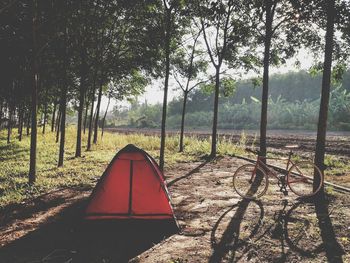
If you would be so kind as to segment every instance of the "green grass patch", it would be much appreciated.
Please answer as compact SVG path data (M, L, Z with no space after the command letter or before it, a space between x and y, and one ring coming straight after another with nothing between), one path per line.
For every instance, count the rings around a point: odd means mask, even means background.
M22 141L20 142L14 137L17 136L15 129L13 132L10 145L6 141L6 131L0 131L0 207L4 206L11 203L18 203L55 189L66 187L92 187L103 172L116 153L127 144L131 143L145 150L157 160L159 157L160 137L156 136L147 136L140 134L131 134L127 135L115 133L106 132L102 140L100 138L97 144L93 146L91 151L86 151L87 134L83 135L82 142L82 158L74 158L75 153L76 133L75 126L68 126L66 134L64 167L57 168L59 148L59 144L55 142L55 133L48 132L44 135L38 132L37 157L37 180L34 186L29 186L28 182L30 137L24 136ZM182 154L178 152L179 144L179 136L171 136L166 139L165 159L166 167L171 167L177 163L193 161L197 160L201 157L210 153L211 145L211 140L202 140L195 137L184 137L185 150ZM244 137L237 145L228 139L224 138L218 142L218 155L224 155L243 154L245 145L243 145Z

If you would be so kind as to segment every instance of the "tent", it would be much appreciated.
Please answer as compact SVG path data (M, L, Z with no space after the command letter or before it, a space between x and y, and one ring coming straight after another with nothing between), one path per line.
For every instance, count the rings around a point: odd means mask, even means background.
M85 219L91 220L108 219L123 221L131 220L138 221L142 220L145 221L170 222L177 227L177 225L166 184L164 176L153 158L149 154L133 145L129 144L118 152L113 159L98 182L91 195L85 213Z

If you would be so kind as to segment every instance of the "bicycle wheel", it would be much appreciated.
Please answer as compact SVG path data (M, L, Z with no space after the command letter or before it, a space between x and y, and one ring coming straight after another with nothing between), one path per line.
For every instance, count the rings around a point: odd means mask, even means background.
M292 192L299 196L304 197L309 197L315 195L320 189L323 183L323 176L319 168L311 162L307 161L302 161L293 165L290 169L287 176L287 183ZM319 184L315 190L314 189L313 183L315 176Z
M247 164L238 168L233 176L233 186L235 191L242 197L248 199L254 199L258 198L263 195L266 191L268 187L268 178L265 172L258 166L255 170L255 165L251 164Z

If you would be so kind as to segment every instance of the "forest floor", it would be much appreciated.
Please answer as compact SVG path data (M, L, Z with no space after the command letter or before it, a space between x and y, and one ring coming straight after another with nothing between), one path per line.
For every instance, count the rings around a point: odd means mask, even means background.
M350 196L333 192L327 197L328 209L320 213L315 211L315 205L311 202L303 202L290 192L288 196L279 193L277 183L272 181L268 193L257 201L242 201L232 189L232 171L246 162L232 157L222 157L211 162L201 161L179 162L168 168L165 172L172 201L181 232L164 239L148 235L147 231L140 230L135 235L126 237L109 229L101 235L86 228L83 236L81 218L83 209L92 187L69 187L50 192L25 203L7 206L1 212L0 262L51 262L150 262L180 263L185 262L326 262L328 257L329 262L350 262Z
M83 151L83 158L74 158L76 130L71 126L67 130L67 137L64 166L57 169L58 146L55 142L55 133L38 134L38 149L37 180L35 186L28 186L27 179L29 156L29 137L25 136L21 142L12 137L10 145L6 143L6 132L0 132L0 263L45 262L129 262L163 262L170 263L193 262L326 262L350 262L350 196L339 193L331 187L326 187L328 207L320 211L311 201L303 202L291 193L286 197L278 191L277 183L272 180L268 193L258 201L242 201L232 188L232 175L237 168L246 162L233 156L255 157L244 151L245 147L256 147L256 140L242 133L237 139L221 138L218 147L219 158L207 163L203 157L210 151L210 142L201 137L189 136L185 138L185 153L178 153L178 136L167 137L165 173L176 216L182 231L173 235L153 232L146 227L131 229L84 225L82 219L83 211L93 186L117 151L129 143L134 143L156 157L159 152L159 137L155 135L130 134L126 135L107 133L91 151ZM350 187L349 157L339 152L328 152L326 159L327 164L326 179ZM286 156L287 150L277 146L268 148L272 156ZM296 153L303 158L312 158L312 151L301 147ZM337 140L340 145L349 144L349 135ZM283 144L302 140L296 136L294 141L287 137Z

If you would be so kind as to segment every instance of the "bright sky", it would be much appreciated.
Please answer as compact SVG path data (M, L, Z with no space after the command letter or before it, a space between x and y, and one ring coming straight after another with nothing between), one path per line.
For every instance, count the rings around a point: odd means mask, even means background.
M295 57L287 61L287 63L277 68L275 67L271 67L270 72L271 74L280 73L285 73L289 71L296 71L304 69L308 69L312 66L313 62L313 58L306 50L302 49ZM141 96L138 99L139 102L145 102L147 99L147 103L151 104L162 103L163 99L163 93L164 79L154 80L146 89L146 92ZM170 78L169 83L168 102L172 100L175 97L181 95L181 90L178 89L176 81ZM102 98L102 111L104 111L107 105L107 98ZM109 111L113 109L113 108L116 103L114 100L109 107ZM123 106L127 106L129 104L126 102L117 102ZM298 59L300 63L300 67L296 67L295 63Z
M290 59L286 64L282 66L277 68L275 67L271 67L270 74L279 73L285 73L289 71L297 71L303 69L309 69L312 65L313 60L311 55L306 52L305 50L301 50L298 55L294 58ZM146 93L142 96L140 96L139 101L143 103L146 99L148 103L153 104L158 103L162 103L163 99L163 90L164 80L162 79L158 81L154 81L146 90ZM168 97L168 101L170 101L177 95L181 94L181 90L174 90L177 86L176 82L170 78L170 88ZM297 58L300 62L300 68L297 68L295 65Z

